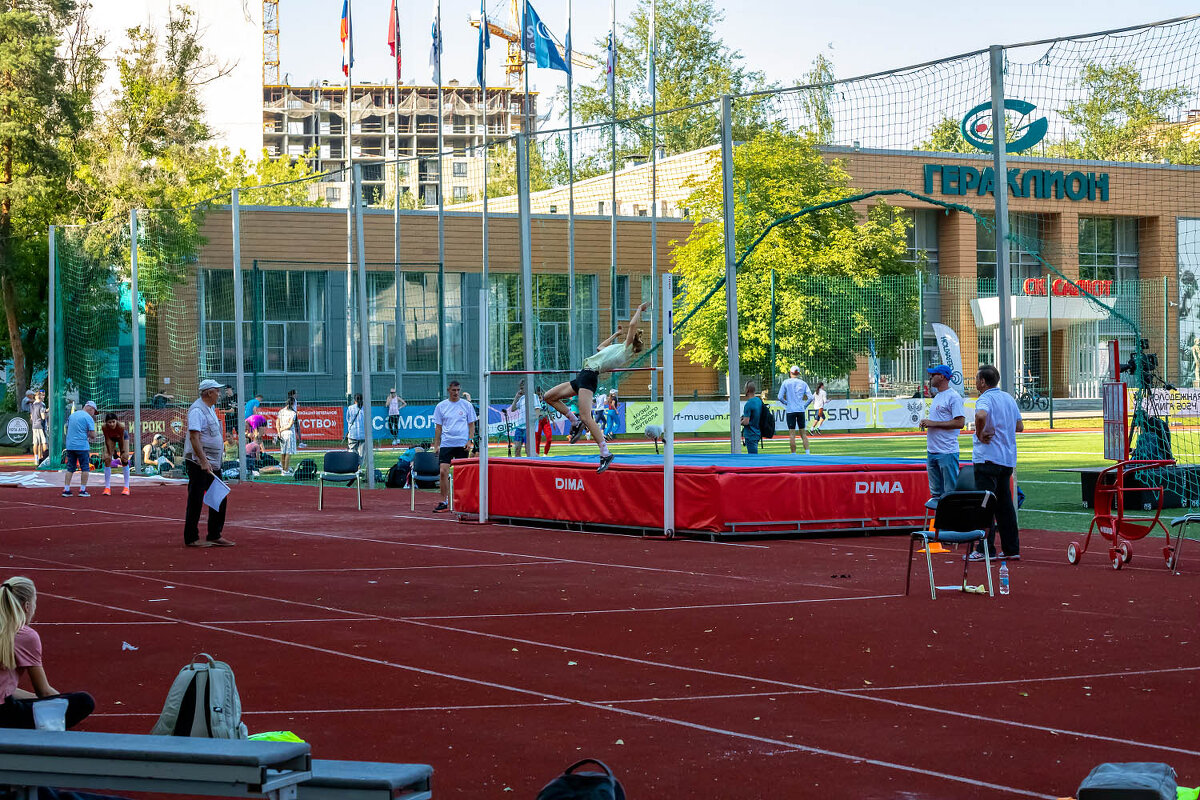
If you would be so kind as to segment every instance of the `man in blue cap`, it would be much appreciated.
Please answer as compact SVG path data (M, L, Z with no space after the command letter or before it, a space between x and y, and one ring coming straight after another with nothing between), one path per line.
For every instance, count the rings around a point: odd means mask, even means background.
M950 385L951 369L943 364L928 369L930 390L934 395L927 419L920 420L919 427L927 433L927 469L931 498L937 500L955 489L959 473L959 431L965 427L965 411L963 399Z

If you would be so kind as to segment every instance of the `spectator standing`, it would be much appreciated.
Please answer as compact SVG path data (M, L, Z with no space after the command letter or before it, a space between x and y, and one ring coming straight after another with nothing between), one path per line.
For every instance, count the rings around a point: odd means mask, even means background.
M552 442L553 428L550 418L548 408L544 401L540 388L535 390L539 401L538 426L535 436L535 453L542 449L542 440L545 439L545 444L543 454L548 455Z
M757 455L761 436L759 421L764 405L762 399L757 396L757 385L753 382L747 382L744 388L743 398L745 402L741 419L743 441L748 453Z
M19 404L19 412L24 413L29 413L35 398L35 393L33 389L28 389Z
M94 699L86 691L60 694L48 681L43 663L42 645L39 635L31 626L36 610L36 587L29 578L14 576L0 584L0 728L35 729L33 702L40 699L59 698L66 700L65 725L69 730L89 715L95 708ZM23 677L28 677L32 692L19 687Z
M477 415L472 404L460 396L460 383L452 380L448 386L448 398L437 404L433 417L435 432L433 447L438 453L439 465L439 486L443 500L434 508L435 512L443 512L449 510L449 474L451 463L455 458L465 458L469 456L468 444L474 440L474 431Z
M618 390L614 388L609 391L607 398L606 409L607 418L604 433L606 441L614 441L619 424L619 415Z
M981 394L976 402L973 450L974 474L977 489L991 491L996 497L996 521L1003 550L1001 557L1011 560L1019 560L1019 530L1011 483L1015 469L1017 456L1015 434L1024 431L1023 420L1016 402L1012 396L998 388L1000 376L995 366L985 365L980 367L976 377L976 388ZM996 554L993 529L989 527L987 545L991 554ZM984 556L980 550L969 555L972 560L982 560Z
M515 457L520 457L523 446L527 456L531 457L537 454L536 444L532 451L529 447L526 414L526 394L525 389L526 381L522 380L513 402L508 409L509 417L515 421L512 434L515 445ZM533 406L535 418L541 413L541 405L535 393L533 400Z
M289 397L284 408L279 411L276 417L276 431L280 452L281 475L293 475L289 468L291 456L296 453L296 424L297 418L294 408L295 400Z
M35 398L30 407L30 419L32 431L33 444L32 444L35 466L39 466L49 455L47 435L47 414L44 391L38 390L35 394Z
M920 420L919 427L927 434L927 468L931 499L938 500L946 494L955 490L960 470L959 463L960 448L958 438L959 432L965 425L965 409L962 397L950 386L952 371L946 364L927 369L930 387L933 397L928 417Z
M95 416L97 412L97 405L89 399L81 409L72 413L68 419L64 448L66 452L66 470L62 495L70 498L72 475L77 469L81 471L79 497L88 497L87 484L91 466L90 461L90 446L96 435Z
M224 438L215 407L221 391L221 384L210 379L200 382L198 399L190 405L187 415L187 436L183 452L188 485L184 530L184 544L189 547L234 546L233 542L221 536L226 517L228 498L222 501L217 510L209 509L206 541L199 539L199 518L204 505L203 498L217 475L221 462Z
M827 417L825 409L828 401L827 394L825 390L823 382L818 382L814 395L812 406L813 406L815 419L812 428L812 433L819 434L821 430L821 426Z
M393 440L393 446L399 446L399 428L400 410L408 405L403 399L397 395L396 388L393 387L390 391L386 402L388 419L388 428Z
M237 433L237 428L235 415L238 403L238 399L232 386L225 385L221 391L218 407L224 414L224 428L226 435Z
M785 406L786 422L788 429L791 454L796 454L796 436L798 428L806 455L810 453L808 435L806 427L806 411L813 397L808 384L800 378L800 369L798 365L792 365L789 371L789 378L784 381L779 390L777 398Z
M347 430L346 434L348 447L347 449L358 454L361 463L363 456L363 446L365 439L365 426L363 397L361 393L355 395L354 401L346 410L345 415Z
M307 446L303 441L302 428L299 418L299 409L300 407L296 389L293 388L288 391L287 398L293 401L293 409L297 415L297 423L295 426L296 442L297 448L303 448Z
M244 415L244 419L248 419L257 413L262 401L262 394L256 393L252 399L245 404Z

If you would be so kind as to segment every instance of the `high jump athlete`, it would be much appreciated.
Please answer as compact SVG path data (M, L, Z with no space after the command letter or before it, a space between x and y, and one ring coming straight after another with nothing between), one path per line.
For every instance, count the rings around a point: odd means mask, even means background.
M115 413L110 412L105 415L105 420L102 426L104 446L103 457L104 479L105 487L102 495L107 496L111 494L111 473L113 462L118 461L123 469L124 487L122 495L129 496L131 452L128 445L125 425L121 423Z
M544 400L567 418L571 425L569 442L573 444L578 441L585 427L599 447L601 457L597 473L606 471L613 459L602 432L592 416L593 398L597 388L600 375L622 367L644 349L638 325L643 312L649 307L649 302L640 305L629 321L624 342L614 343L621 333L619 329L599 345L596 353L586 359L582 368L575 379L555 386L545 393ZM582 420L563 402L573 396L578 397L578 409L587 409Z

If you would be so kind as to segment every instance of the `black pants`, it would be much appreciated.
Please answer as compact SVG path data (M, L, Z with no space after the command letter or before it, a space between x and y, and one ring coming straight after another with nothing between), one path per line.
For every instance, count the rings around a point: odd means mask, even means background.
M974 473L976 489L991 491L997 499L995 518L1000 537L1004 555L1011 556L1019 554L1019 532L1011 485L1014 468L999 465L991 462L974 463ZM995 556L995 529L988 529L987 544L991 555Z
M214 478L213 474L204 470L193 460L184 460L188 479L187 503L184 528L184 543L199 541L199 520L203 505L203 498ZM207 539L212 542L220 538L225 522L227 499L222 502L219 510L209 509Z
M31 729L35 727L33 711L34 700L17 699L10 696L0 706L0 728L16 728ZM74 692L53 696L68 700L68 707L65 718L67 729L72 728L93 712L95 703L91 695L85 692Z

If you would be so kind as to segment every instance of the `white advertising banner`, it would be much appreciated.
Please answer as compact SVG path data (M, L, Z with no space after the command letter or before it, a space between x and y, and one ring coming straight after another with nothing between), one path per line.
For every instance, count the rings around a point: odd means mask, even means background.
M949 366L952 372L951 385L961 396L965 396L963 369L960 342L958 337L954 330L943 324L937 323L931 323L937 343L937 348L942 364Z

